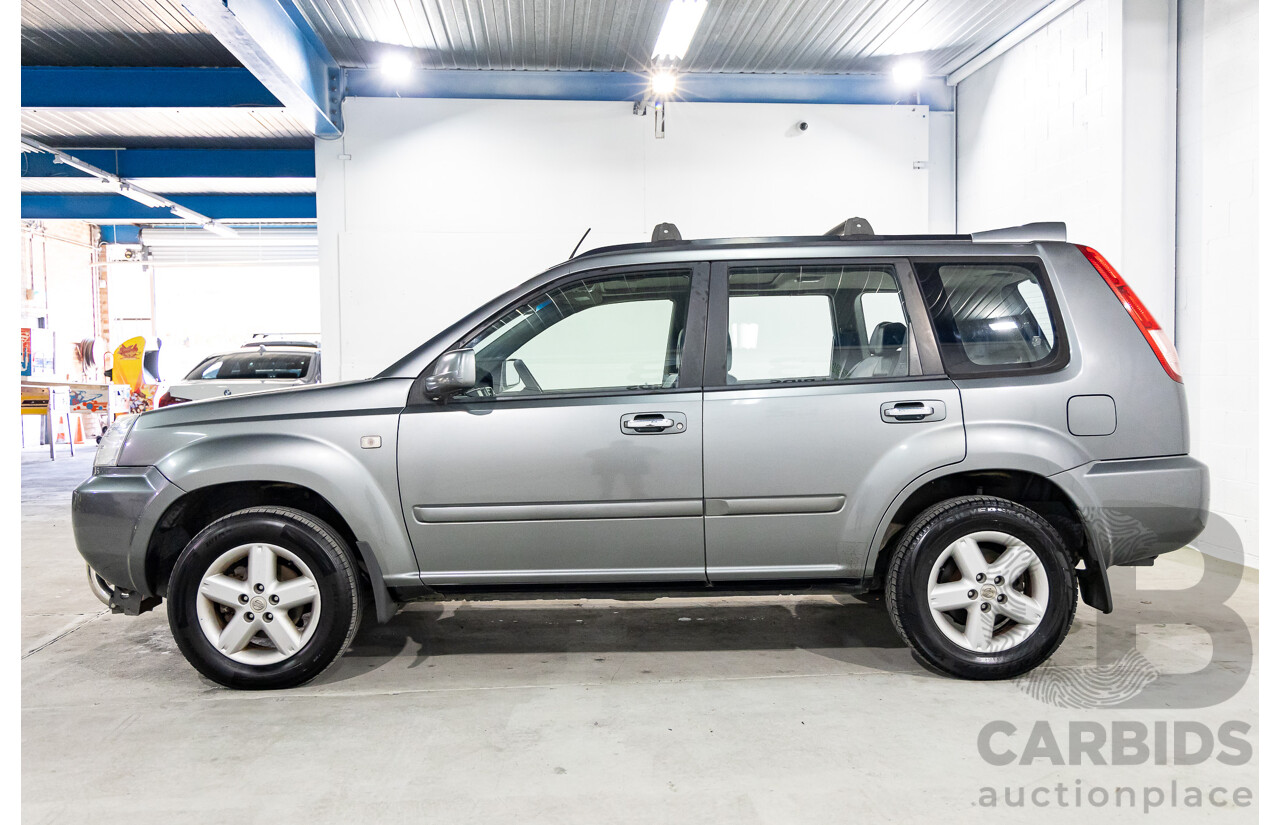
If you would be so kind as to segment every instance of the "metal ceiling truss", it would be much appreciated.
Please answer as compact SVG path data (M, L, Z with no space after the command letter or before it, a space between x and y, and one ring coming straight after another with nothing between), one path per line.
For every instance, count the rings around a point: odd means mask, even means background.
M342 134L341 103L343 92L343 72L313 29L302 17L291 0L183 0L183 5L277 98L300 118L309 123L317 138L336 138Z

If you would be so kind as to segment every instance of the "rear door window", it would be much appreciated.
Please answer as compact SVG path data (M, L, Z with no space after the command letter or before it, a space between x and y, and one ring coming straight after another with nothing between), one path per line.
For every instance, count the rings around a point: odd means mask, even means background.
M896 379L912 374L909 327L893 265L880 263L816 264L787 262L781 264L728 266L728 325L725 384L766 383L774 384Z
M1053 369L1065 363L1065 347L1062 341L1056 306L1040 265L1026 262L950 262L914 261L922 292L936 330L940 355L949 374L974 375Z

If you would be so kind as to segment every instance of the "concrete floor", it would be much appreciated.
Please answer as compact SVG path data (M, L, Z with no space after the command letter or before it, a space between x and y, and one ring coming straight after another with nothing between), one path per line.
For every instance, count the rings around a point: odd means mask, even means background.
M162 609L136 618L108 615L89 592L68 523L70 490L89 472L91 456L71 458L25 454L22 468L23 820L42 823L90 822L734 822L968 822L1025 815L1041 822L1109 821L1189 822L1211 811L1224 821L1257 822L1257 806L1141 809L1145 787L1247 787L1257 794L1257 574L1247 570L1229 604L1246 622L1236 629L1193 592L1133 593L1132 584L1116 583L1117 612L1105 618L1081 604L1075 628L1043 674L1094 665L1098 634L1143 616L1137 650L1166 677L1140 697L1150 709L1068 709L1041 702L1027 682L965 683L925 673L897 638L881 605L827 597L410 605L386 626L365 625L346 657L317 683L284 693L229 692L199 677L176 651ZM1238 768L1211 759L1197 766L990 765L978 754L978 732L996 719L1012 722L1021 733L993 744L1022 743L1037 720L1047 722L1065 751L1069 723L1128 721L1246 722L1256 757ZM989 810L978 805L984 788L1056 786L1067 786L1067 803ZM1146 587L1186 588L1200 576L1200 556L1185 549L1139 575ZM1136 786L1137 808L1072 806L1074 788ZM1238 681L1244 689L1206 709L1178 709ZM1229 569L1209 573L1219 579L1240 573Z

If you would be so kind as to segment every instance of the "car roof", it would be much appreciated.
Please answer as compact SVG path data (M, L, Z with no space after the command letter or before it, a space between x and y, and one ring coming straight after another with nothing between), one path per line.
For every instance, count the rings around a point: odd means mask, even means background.
M713 250L720 251L748 249L792 251L807 248L827 248L841 251L833 257L842 257L849 247L882 246L899 247L918 244L924 246L964 244L1021 244L1039 242L1060 242L1066 240L1066 225L1059 222L1041 222L965 234L909 234L877 235L863 219L853 218L824 235L739 237L733 238L682 239L673 224L661 224L654 230L654 239L648 242L616 245L594 248L570 259L648 252ZM867 254L864 249L855 254Z

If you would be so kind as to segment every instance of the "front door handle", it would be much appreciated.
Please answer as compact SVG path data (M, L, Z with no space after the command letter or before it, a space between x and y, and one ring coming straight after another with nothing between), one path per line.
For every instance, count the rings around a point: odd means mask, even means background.
M925 400L917 400L890 402L881 405L881 416L883 421L890 423L901 423L937 421L945 418L945 405L941 400L929 399Z
M885 415L895 419L922 418L933 414L934 408L923 404L918 406L895 406L883 411Z
M679 413L656 412L658 413L635 413L623 415L621 419L621 428L623 433L629 435L679 433L684 431L687 425L685 416Z

